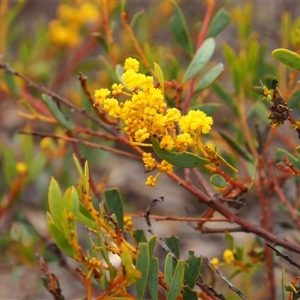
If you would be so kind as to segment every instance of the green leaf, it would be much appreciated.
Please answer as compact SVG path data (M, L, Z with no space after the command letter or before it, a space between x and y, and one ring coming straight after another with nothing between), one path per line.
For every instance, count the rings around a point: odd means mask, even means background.
M151 299L157 300L158 298L158 294L159 280L158 276L159 270L159 262L158 258L154 257L150 257L149 267L148 286L151 297Z
M213 38L209 38L205 40L201 46L197 51L194 57L188 67L183 77L183 83L185 82L200 72L206 65L208 63L214 52L215 46L215 41Z
M153 147L153 148L157 154L160 158L165 160L171 164L178 167L185 168L189 168L202 167L210 163L209 160L200 157L192 153L184 151L185 152L173 152L165 150L160 148L159 143L157 139L153 137L151 139Z
M123 231L124 227L124 223L123 219L124 215L123 206L123 200L120 193L119 189L109 189L104 191L104 199L107 206L110 212L115 214L116 216L119 228Z
M16 164L16 158L14 153L11 148L8 147L2 144L0 150L2 154L2 159L4 175L5 181L8 187L11 187L13 180L13 178L17 175Z
M223 71L224 69L224 65L221 63L219 63L208 71L200 80L194 89L195 92L198 92L206 88L212 84L219 76Z
M167 285L170 285L172 280L173 274L173 258L171 253L168 253L165 260L164 269L165 278L164 280Z
M283 162L283 156L286 154L289 160L293 165L295 167L298 169L300 169L300 164L299 159L286 150L281 148L276 148L275 152L277 157L279 161Z
M57 226L57 225L51 222L48 222L48 228L50 232L52 238L55 243L58 247L63 252L67 255L74 258L76 254L76 250L72 248L63 234Z
M228 134L224 132L220 132L220 134L225 141L239 154L246 160L250 162L253 162L253 159L244 149L233 137Z
M52 177L50 183L48 193L48 202L50 213L56 225L60 227L63 233L63 228L61 228L63 221L63 207L61 191L59 186L56 180Z
M143 16L145 12L143 9L139 11L134 14L131 19L130 24L130 26L132 29L135 25L136 24L138 23L139 19L141 19L142 15Z
M232 235L228 232L226 230L225 235L225 239L229 249L233 251L234 249L234 239Z
M177 299L181 291L182 284L184 276L184 262L183 260L179 260L176 267L174 274L167 297L168 300L172 300Z
M5 81L8 87L15 97L16 96L20 96L20 90L15 80L15 76L7 72L6 71L4 76L5 80Z
M173 16L169 19L171 30L177 42L189 55L193 55L193 47L187 25L183 14L180 8L176 2L174 0L173 4L175 9L175 12Z
M291 51L287 49L279 48L280 49L276 49L272 52L272 56L279 61L284 64L298 71L300 71L300 56L295 52Z
M90 213L83 204L84 203L79 202L79 209L77 215L77 220L88 227L89 228L93 230L96 230L97 228L96 224L93 219L93 218Z
M170 249L173 254L178 258L180 257L180 249L179 240L177 236L171 235L173 236L167 237L165 238L165 242Z
M199 299L197 295L197 292L196 291L192 291L189 287L185 286L183 289L182 298L184 300L197 300Z
M124 80L123 81L122 76L124 72L122 65L118 64L115 67L115 73L118 79L118 82L123 83L121 84L125 85Z
M46 94L42 94L42 97L46 105L55 119L57 120L60 125L67 129L71 131L74 129L74 125L71 121L67 120L55 102L52 98L52 97Z
M238 116L238 112L237 107L232 97L223 87L219 82L214 82L211 87L212 87L213 90L225 104L229 106L229 108L233 111L236 116Z
M37 155L33 156L33 157L28 166L28 182L31 182L35 180L40 174L43 170L46 165L47 161L47 158L44 153L38 153Z
M219 108L221 105L219 103L215 103L211 102L209 103L204 103L196 105L192 107L191 106L191 110L200 110L204 112L205 113L210 116L214 114Z
M100 57L99 57L102 63L103 63L107 70L111 80L113 81L111 82L118 82L118 79L115 73L114 67L112 65L106 58L106 57L101 55Z
M22 148L24 155L24 161L28 166L33 156L34 158L34 148L33 137L29 135L22 135L21 140Z
M229 25L231 18L230 14L223 8L222 8L218 10L218 11L214 16L212 19L208 29L207 37L214 37L218 35L223 29Z
M151 255L153 254L154 248L156 244L157 236L158 235L153 235L150 239L148 243L149 253Z
M137 244L141 243L142 242L147 242L147 239L145 234L143 230L139 229L133 231L133 236Z
M75 154L73 154L73 159L78 173L82 182L84 182L85 178L84 175L83 170L79 161Z
M149 266L148 283L148 287L151 297L151 299L158 299L158 294L159 280L158 276L159 268L159 259L153 256L153 251L156 244L157 236L158 235L153 235L150 239L148 243L149 261Z
M142 277L137 279L136 283L137 295L138 299L142 299L145 292L145 289L148 281L149 267L149 257L148 244L146 243L140 243L139 246L139 251L137 256L136 267L141 273Z
M194 287L197 280L199 276L201 267L201 261L202 263L201 257L195 257L194 252L195 251L190 250L188 259L186 261L184 277L184 285L190 287L191 289Z
M242 247L238 246L237 246L235 250L235 255L238 260L242 261L243 259L244 251Z
M162 90L163 95L164 93L164 78L163 73L160 67L157 63L154 62L154 67L158 80Z
M224 177L218 174L215 174L211 176L210 180L211 184L215 186L215 187L222 188L226 187L227 186L227 182Z

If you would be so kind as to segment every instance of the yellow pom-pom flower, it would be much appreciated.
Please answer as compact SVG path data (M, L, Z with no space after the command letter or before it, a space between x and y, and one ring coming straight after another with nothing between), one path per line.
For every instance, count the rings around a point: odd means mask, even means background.
M232 263L235 259L233 251L229 249L226 249L223 254L223 258L226 264L228 265L232 264Z

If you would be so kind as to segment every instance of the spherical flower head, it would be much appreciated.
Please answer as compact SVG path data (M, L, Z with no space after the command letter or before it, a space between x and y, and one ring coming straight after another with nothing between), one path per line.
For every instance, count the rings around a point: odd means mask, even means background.
M109 115L116 119L119 118L120 112L121 112L121 108L119 107L119 103L116 99L112 98L108 98L103 101L102 106L104 111L108 112Z
M86 3L81 4L80 9L79 7L79 12L82 24L95 22L99 16L99 9L94 5L96 4L86 2Z
M230 265L235 259L233 251L229 249L226 249L223 254L223 258L226 264Z
M108 95L109 96L111 94L110 90L109 90L105 88L100 88L102 89L95 90L94 96L97 103L98 103L102 104Z
M165 121L165 124L167 127L172 129L175 128L175 123L178 122L181 116L181 115L180 111L176 108L169 108L166 113L164 117Z
M139 70L139 62L135 59L130 57L125 60L124 68L123 66L123 68L125 72L129 70L133 70L136 74Z
M124 225L124 229L128 231L132 231L131 230L133 226L132 217L130 216L125 216L123 217Z
M26 173L27 173L28 169L28 165L27 167L26 163L22 162L17 162L16 167L16 171L17 169L18 174L22 175Z
M121 94L124 88L125 87L121 84L117 84L115 82L112 86L112 94L115 96Z
M189 133L184 133L177 135L175 139L174 144L178 151L185 151L188 147L189 146L193 144L193 140L190 135Z
M143 155L142 159L144 163L146 169L148 170L152 170L156 167L155 160L152 156L152 155L153 154L149 153L144 152Z
M151 175L147 178L146 183L146 185L149 186L154 187L156 185L157 179L157 178Z
M161 164L157 166L157 170L158 169L162 172L168 173L169 174L173 173L173 168L174 166L166 161L164 160L162 160Z
M147 128L143 127L145 128L138 129L135 133L135 141L141 143L147 139L150 135L147 129Z
M216 267L218 267L220 263L219 259L216 257L215 257L211 259L212 264Z
M147 76L143 74L136 73L133 69L128 69L124 74L123 72L122 79L123 79L126 86L128 88L132 90L139 88L140 89L145 89L153 87L153 84L154 80L152 76Z
M170 151L172 150L174 146L174 142L173 138L169 135L165 135L162 139L160 143L160 147L163 149L167 149L166 150Z
M180 127L183 132L192 133L199 133L207 134L210 130L213 123L213 121L212 117L208 116L203 112L199 110L195 111L196 110L190 110L186 116L182 116L179 122Z

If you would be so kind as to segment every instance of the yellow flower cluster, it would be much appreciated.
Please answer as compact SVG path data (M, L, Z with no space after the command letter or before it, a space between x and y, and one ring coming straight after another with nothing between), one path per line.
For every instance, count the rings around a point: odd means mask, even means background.
M234 262L235 258L233 250L227 249L223 252L223 262L219 262L221 261L216 257L212 258L211 261L213 264L213 265L217 267L223 265L230 265Z
M95 3L87 2L79 2L76 6L72 6L67 4L62 4L58 7L57 12L57 18L49 23L49 29L48 34L49 38L54 44L66 47L75 47L80 43L81 39L80 32L83 26L96 21L99 17L99 9Z
M189 111L187 115L183 116L179 110L175 108L168 108L164 100L164 96L161 89L155 86L153 77L138 73L139 69L139 63L136 59L128 58L125 62L122 78L124 84L114 84L111 91L107 89L100 89L95 91L95 100L94 105L99 106L112 117L116 119L120 119L123 123L123 129L129 138L131 145L152 146L144 142L152 136L158 136L160 139L160 147L169 151L174 148L178 151L185 151L189 146L197 145L201 135L209 132L213 123L213 119L201 111ZM156 168L161 172L169 173L173 173L173 166L166 161L162 161L161 164L156 164L154 159L150 153L145 153L142 158L146 169L150 171ZM154 186L157 180L157 176L148 176L146 184L150 186ZM123 101L118 101L115 97L119 95L123 95L130 98ZM182 131L178 133L178 128ZM130 93L124 91L127 89Z

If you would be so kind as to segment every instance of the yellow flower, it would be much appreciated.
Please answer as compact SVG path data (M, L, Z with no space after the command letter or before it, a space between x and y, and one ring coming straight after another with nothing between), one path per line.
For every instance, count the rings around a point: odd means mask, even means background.
M196 110L190 110L187 115L182 117L179 121L180 128L181 128L183 132L189 133L200 134L200 133L207 134L210 130L213 123L213 121L212 117L207 116L205 113L199 110L195 111Z
M174 144L178 151L185 151L188 147L188 146L192 145L193 141L189 133L182 133L184 134L179 134L175 139Z
M129 57L131 58L127 58L124 65L124 71L133 70L134 72L138 72L139 70L139 63L136 59Z
M218 258L216 257L215 257L211 259L212 264L217 267L219 266L220 262Z
M157 170L158 169L162 172L164 172L170 174L173 172L173 165L164 160L162 160L161 164L157 166Z
M232 250L228 249L226 249L223 254L223 258L226 264L229 265L235 260L234 254Z
M160 143L160 147L169 151L171 151L173 149L174 145L174 141L172 137L173 136L167 135L165 135L162 139Z
M144 152L143 155L142 159L144 163L146 169L148 170L152 170L156 167L155 160L152 156L152 155L153 154L149 153Z
M132 231L131 230L133 226L132 217L130 216L125 216L123 217L124 225L124 229L128 231Z
M16 167L17 172L21 175L25 174L28 170L28 169L27 165L23 162L17 162Z
M149 186L154 187L156 185L157 179L157 178L151 175L151 176L148 177L146 181L146 185Z

